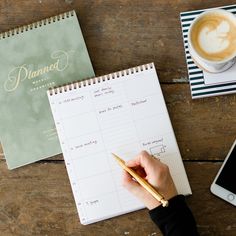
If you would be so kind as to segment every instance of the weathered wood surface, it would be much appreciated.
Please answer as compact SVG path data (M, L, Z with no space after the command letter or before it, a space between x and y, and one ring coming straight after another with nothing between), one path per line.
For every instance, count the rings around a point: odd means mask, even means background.
M232 143L236 136L236 95L232 95L193 100L190 98L189 84L163 84L162 87L172 123L181 152L184 160L220 160L224 159ZM62 159L62 154L56 157L50 158L50 160L55 160ZM2 159L3 155L0 158Z
M88 1L80 0L37 0L33 1L27 0L0 0L0 31L5 31L14 27L30 23L66 11L74 9L76 10L96 74L101 75L110 72L154 61L158 69L161 82L187 82L187 75L179 17L179 13L183 11L235 4L235 1L231 0L186 1L182 0L175 1L171 0L112 0L92 0Z
M31 236L44 235L53 236L57 235L90 236L107 235L118 236L126 235L133 236L155 236L160 235L158 228L151 222L146 209L87 226L80 225L75 205L65 167L63 162L51 163L39 163L11 171L6 170L6 165L4 161L0 161L0 231L0 235L7 236L14 236L18 235ZM220 166L220 163L212 164L213 163L185 162L186 169L189 179L194 194L187 199L196 219L199 231L201 235L218 236L223 235L232 236L236 235L236 211L231 205L210 194L209 187L216 173Z
M236 128L236 111L235 107L236 99L235 95L209 98L191 101L189 88L179 19L179 12L184 11L234 4L232 0L185 1L161 0L98 0L94 1L72 0L1 0L0 5L0 31L4 31L70 10L75 9L77 13L83 33L96 74L100 75L153 61L157 68L163 91L176 136L185 164L194 195L188 198L188 202L196 218L197 224L201 235L236 235L236 213L234 207L215 197L209 191L210 185L221 163L215 160L223 160L231 144L235 138ZM161 235L157 228L148 217L147 210L143 210L87 226L80 225L71 190L64 164L62 155L12 171L8 171L3 157L2 150L0 145L0 235L7 236L67 235L80 236L106 235L151 236Z

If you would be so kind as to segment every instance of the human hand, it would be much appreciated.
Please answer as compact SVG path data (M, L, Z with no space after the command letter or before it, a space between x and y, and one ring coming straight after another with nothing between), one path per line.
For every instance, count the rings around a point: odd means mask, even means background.
M145 151L143 151L131 161L125 162L127 166L133 169L150 184L167 200L177 195L178 194L175 186L171 176L169 170L168 166L158 160L154 158ZM157 200L146 190L138 183L136 182L128 172L124 171L123 174L123 186L141 200L149 210L153 209L162 204Z

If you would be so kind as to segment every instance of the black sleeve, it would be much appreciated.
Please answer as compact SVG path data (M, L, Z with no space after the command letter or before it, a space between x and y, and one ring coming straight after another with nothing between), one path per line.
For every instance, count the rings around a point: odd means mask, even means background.
M182 195L178 195L169 200L169 205L168 207L164 207L160 206L156 208L149 211L150 216L154 223L158 225L164 236L197 236L199 235L197 231L196 223L192 214L185 201L185 197Z

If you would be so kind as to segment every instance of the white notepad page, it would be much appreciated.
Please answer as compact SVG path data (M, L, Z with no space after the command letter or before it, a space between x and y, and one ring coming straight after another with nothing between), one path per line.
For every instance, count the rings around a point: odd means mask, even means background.
M121 184L122 170L111 155L112 152L127 160L134 158L142 149L157 156L165 163L169 165L170 171L176 185L178 192L186 195L192 194L176 141L156 73L154 63L145 65L82 82L48 91L48 95L67 169L81 223L88 224L143 208L143 204L127 191Z

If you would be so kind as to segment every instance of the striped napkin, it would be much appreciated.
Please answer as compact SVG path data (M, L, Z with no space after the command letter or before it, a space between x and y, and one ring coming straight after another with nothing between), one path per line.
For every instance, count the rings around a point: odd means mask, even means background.
M191 94L193 99L205 97L223 95L227 94L236 93L236 63L228 70L224 72L214 74L203 71L195 64L190 55L188 47L188 31L190 27L192 21L200 14L205 11L210 9L205 9L203 10L198 10L194 11L182 12L180 15L183 37L187 65L188 71ZM231 12L236 15L236 5L229 5L231 6L218 7L219 9L223 9ZM213 9L218 9L216 8L210 8Z

